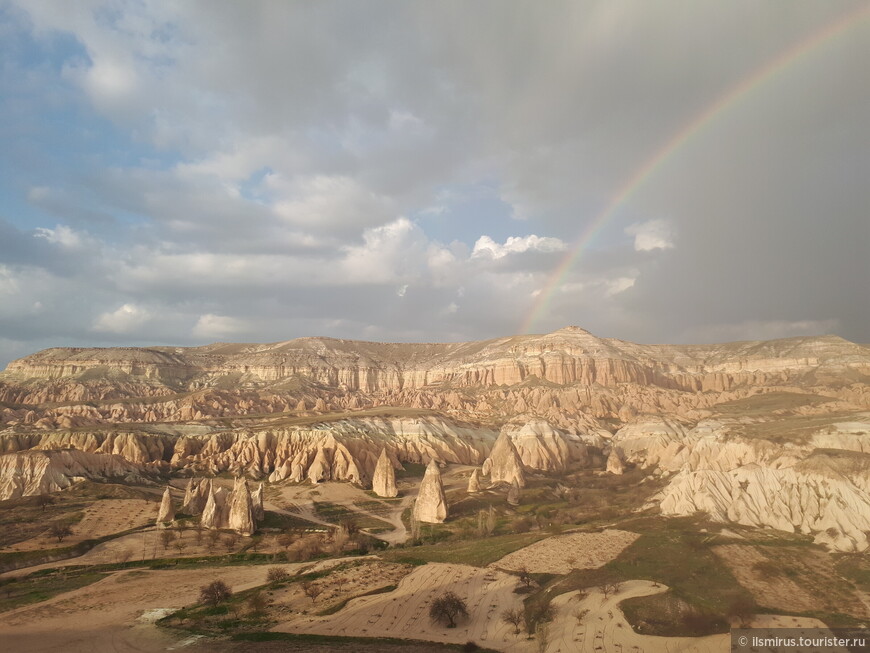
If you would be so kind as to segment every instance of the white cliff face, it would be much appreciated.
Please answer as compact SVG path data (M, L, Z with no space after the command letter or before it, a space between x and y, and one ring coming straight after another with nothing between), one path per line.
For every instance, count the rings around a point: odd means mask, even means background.
M490 455L484 462L481 473L490 477L491 484L504 483L511 484L515 482L521 487L525 487L525 476L521 459L511 437L507 432L503 431L496 442Z
M72 450L62 451L27 451L0 455L0 500L4 500L50 493L64 489L83 479L107 479L120 480L140 472L141 468L117 455L95 454Z
M507 425L501 430L508 434L524 466L530 469L560 473L565 471L570 464L575 463L586 466L589 462L588 447L581 437L556 428L545 420L537 418L532 418L522 424Z
M787 421L768 420L758 429L758 422L744 418L703 420L693 428L678 428L660 421L653 422L646 428L640 423L620 430L613 439L614 452L642 466L655 466L674 475L665 489L655 498L665 515L687 515L703 510L714 520L809 534L818 542L838 551L862 551L868 549L867 533L870 529L870 455L864 452L870 449L870 414L866 420L817 425L797 417ZM768 440L762 435L768 431L780 440Z
M448 515L447 502L440 470L434 459L429 462L421 483L418 495L413 508L413 517L416 521L428 523L441 523L445 521Z
M383 449L379 458L373 476L372 489L376 495L383 497L396 497L398 494L396 483L394 467L387 454L386 449Z

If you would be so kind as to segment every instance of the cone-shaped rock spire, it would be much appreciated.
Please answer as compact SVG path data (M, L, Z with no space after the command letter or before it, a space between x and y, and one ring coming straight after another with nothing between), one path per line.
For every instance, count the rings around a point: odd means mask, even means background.
M170 492L170 488L168 485L163 495L157 518L157 523L159 527L173 521L175 517L175 511Z
M440 471L436 462L433 458L429 463L421 483L419 492L413 509L413 518L419 522L436 523L442 523L447 517L447 503Z
M399 494L396 486L395 473L393 466L386 452L383 448L375 468L372 483L372 488L375 494L382 497L395 497Z
M525 478L521 459L511 438L506 431L502 431L497 440L488 458L484 461L482 473L490 476L490 483L495 484L501 482L512 484L515 479L519 487L525 487Z

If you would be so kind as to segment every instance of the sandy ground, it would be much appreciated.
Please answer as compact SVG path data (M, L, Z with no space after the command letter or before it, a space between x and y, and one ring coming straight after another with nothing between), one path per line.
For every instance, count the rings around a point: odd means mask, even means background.
M660 652L725 653L730 650L730 635L726 634L696 638L686 637L661 637L637 634L631 628L618 605L622 600L668 591L664 585L656 586L647 581L634 580L622 583L618 592L605 599L602 593L591 587L584 598L577 592L569 592L553 599L552 604L558 611L556 618L549 628L549 643L546 653L572 653L576 651L593 651L605 653L649 653ZM579 623L576 616L579 610L589 610Z
M201 586L218 579L225 581L236 592L265 583L268 566L204 568L193 570L166 570L154 571L134 570L116 573L92 585L55 597L44 602L0 614L0 642L3 650L19 653L53 652L74 653L111 652L115 653L165 651L182 643L185 638L149 623L171 611L197 602ZM300 565L283 565L293 574ZM186 651L211 650L194 645Z
M269 609L269 616L280 621L289 619L296 615L320 612L349 598L376 589L397 584L414 569L409 565L384 562L373 557L357 558L361 562L349 568L334 571L326 577L312 583L323 590L313 602L304 592L300 583L289 584L285 588L270 590L272 604ZM304 571L316 571L318 567L313 567ZM349 560L336 560L340 564Z
M507 609L522 608L522 596L513 593L517 583L516 577L491 569L484 569L463 565L430 563L405 576L393 592L355 599L336 614L324 617L308 616L294 618L278 625L272 630L286 632L426 639L433 641L460 643L475 641L480 645L505 650L517 642L512 627L502 622L500 616ZM466 599L470 618L452 629L433 624L428 617L429 602L449 589Z
M567 574L573 569L590 569L600 567L618 556L622 551L640 536L635 533L617 530L606 530L600 533L576 533L552 537L542 540L507 555L489 566L500 569L518 571L524 567L529 571L535 573Z
M97 500L84 510L84 516L80 522L72 527L73 533L60 544L48 533L5 547L4 550L13 551L38 550L73 544L86 539L94 539L120 532L152 522L156 519L158 507L154 502L138 499Z

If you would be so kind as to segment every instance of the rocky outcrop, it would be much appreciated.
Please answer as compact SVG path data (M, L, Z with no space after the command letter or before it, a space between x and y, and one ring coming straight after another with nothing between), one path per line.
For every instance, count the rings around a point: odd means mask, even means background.
M447 502L439 467L434 459L428 463L413 509L413 519L419 522L434 523L441 523L445 521L448 515Z
M200 523L202 527L214 530L223 529L232 530L243 536L251 536L257 529L258 516L262 510L262 485L252 495L247 482L244 478L235 478L232 493L221 487L216 487L215 481L203 479L203 484L207 483L207 499L200 518Z
M515 482L521 487L525 487L525 478L522 461L511 438L506 431L502 431L494 446L490 455L483 463L482 472L485 476L489 476L491 484L504 483L511 484Z
M158 527L163 527L171 523L175 518L175 511L170 491L170 487L167 487L164 492L157 516L156 523Z
M393 465L387 454L386 449L382 449L373 475L372 486L373 492L379 496L384 497L396 497L398 493Z
M62 451L27 451L0 455L0 500L4 500L50 493L59 491L85 479L144 481L139 475L141 469L118 455L96 454L72 450Z
M612 449L606 461L606 472L617 475L622 475L625 470L625 466L619 454L617 449Z
M467 487L467 493L472 494L477 493L481 491L479 472L478 468L475 468L470 475L469 480Z
M501 430L509 435L524 467L531 469L558 473L563 472L573 463L584 466L589 464L588 447L583 437L555 428L545 420L538 418L531 418L521 424L513 423L506 426ZM590 440L595 441L594 435Z

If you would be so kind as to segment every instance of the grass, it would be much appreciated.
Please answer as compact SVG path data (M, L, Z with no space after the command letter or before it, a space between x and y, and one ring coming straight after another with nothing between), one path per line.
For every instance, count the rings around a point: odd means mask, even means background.
M43 574L19 579L14 577L0 581L0 613L27 605L44 601L62 593L71 591L88 585L105 578L107 574L90 571L82 573L74 573L59 571L55 571L50 574Z
M284 514L266 510L264 514L264 518L258 525L258 529L297 530L306 530L313 527L322 528L326 528L319 524L307 520L299 516Z
M338 524L345 520L351 520L360 528L364 529L369 528L379 529L386 528L393 531L392 525L385 521L355 511L345 506L324 501L313 501L316 514L322 519L331 523Z
M411 649L425 653L434 653L440 651L467 651L466 645L438 643L421 640L390 638L349 637L325 635L301 634L273 632L249 632L233 635L231 639L235 641L258 642L281 642L298 644L302 647L295 650L316 650L319 646L327 647L331 650L336 650L331 646L339 646L349 651L389 651L395 647L398 653ZM497 653L491 649L475 648L480 653Z
M634 628L646 634L675 636L709 634L728 631L728 625L724 618L737 600L753 602L752 597L737 581L725 563L719 559L711 549L711 543L699 530L710 525L696 517L665 519L657 516L631 519L619 524L619 528L640 533L640 537L611 561L599 569L575 570L566 576L550 582L526 600L527 619L533 623L552 596L578 589L593 587L608 581L620 582L635 579L657 582L671 587L667 593L634 599L625 614ZM697 622L674 620L674 605L684 605L682 613L705 617ZM647 624L639 629L641 619Z
M53 522L65 522L73 525L82 519L84 509L99 500L128 499L145 499L157 502L157 496L123 485L90 481L83 481L61 492L51 495L52 504L46 505L44 510L38 503L41 497L32 496L0 501L0 548L43 535Z
M386 561L413 564L424 562L441 562L461 564L483 567L501 558L510 553L549 536L547 533L539 532L501 535L466 541L447 541L436 544L400 549L391 549L382 553L381 557Z

